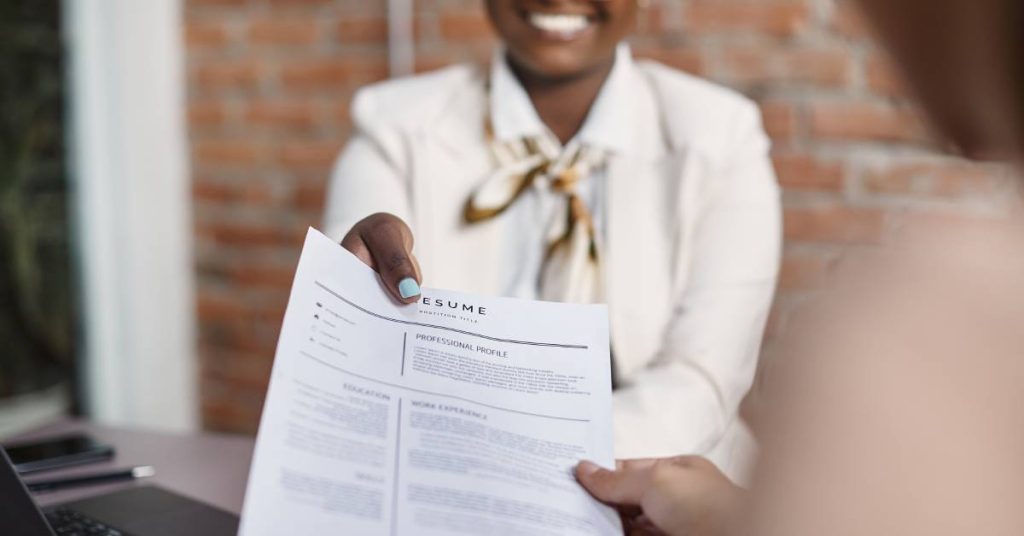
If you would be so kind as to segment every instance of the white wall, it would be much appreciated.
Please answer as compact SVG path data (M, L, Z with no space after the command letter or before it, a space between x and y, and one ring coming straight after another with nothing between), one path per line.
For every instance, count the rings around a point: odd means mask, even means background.
M388 0L387 8L388 24L388 45L389 73L391 77L399 77L413 74L415 63L415 45L413 37L414 24L413 17L413 0Z
M85 332L83 380L87 413L99 422L177 430L195 429L198 418L190 194L186 143L181 0L64 0L71 81L70 93L72 165Z

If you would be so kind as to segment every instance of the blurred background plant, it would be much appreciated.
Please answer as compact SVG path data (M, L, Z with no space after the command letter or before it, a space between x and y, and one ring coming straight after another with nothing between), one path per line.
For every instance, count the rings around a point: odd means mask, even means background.
M70 227L64 117L65 88L59 0L5 0L0 3L0 107L0 400L49 389L69 389L74 372L75 307L72 280Z

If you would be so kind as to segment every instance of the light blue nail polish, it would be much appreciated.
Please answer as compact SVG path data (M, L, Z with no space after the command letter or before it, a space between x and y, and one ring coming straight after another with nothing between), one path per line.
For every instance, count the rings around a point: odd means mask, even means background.
M408 277L402 280L401 280L398 286L399 293L403 299L405 299L419 295L421 291L419 286L415 279Z

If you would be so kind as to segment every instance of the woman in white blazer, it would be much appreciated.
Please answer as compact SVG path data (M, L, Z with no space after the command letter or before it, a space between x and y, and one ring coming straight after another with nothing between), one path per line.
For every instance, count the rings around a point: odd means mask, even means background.
M489 16L503 42L489 66L457 65L422 75L374 84L357 92L351 107L355 133L336 164L327 199L325 230L379 272L398 301L414 302L423 277L433 286L469 292L539 299L608 302L613 360L615 452L618 457L660 456L684 452L706 455L732 474L742 460L743 430L736 408L751 384L778 271L781 230L779 193L768 154L769 148L756 105L736 93L651 61L635 61L623 39L633 27L642 0L487 0Z

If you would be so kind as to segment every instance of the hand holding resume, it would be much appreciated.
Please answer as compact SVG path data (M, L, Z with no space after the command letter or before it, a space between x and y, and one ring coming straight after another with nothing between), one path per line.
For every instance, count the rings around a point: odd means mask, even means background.
M493 535L622 534L617 513L591 498L573 479L571 469L581 457L613 465L607 312L605 306L559 304L475 296L425 288L420 302L405 307L392 301L372 271L338 245L311 228L307 236L284 319L250 473L240 532L243 536L334 533L376 535L489 534Z

